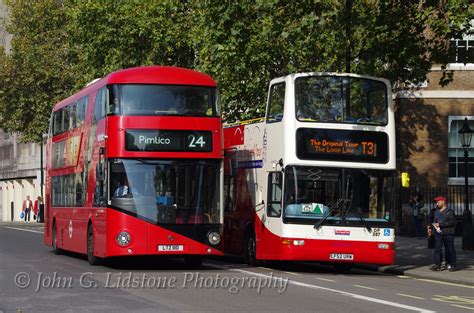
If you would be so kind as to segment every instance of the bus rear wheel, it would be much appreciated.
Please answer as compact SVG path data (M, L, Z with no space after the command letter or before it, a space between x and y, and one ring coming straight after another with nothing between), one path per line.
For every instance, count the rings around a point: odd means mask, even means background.
M253 267L258 266L259 262L256 258L256 241L255 236L252 231L248 231L244 241L245 246L244 247L244 257L245 263L249 264L248 265Z
M57 245L57 230L56 223L53 223L52 232L52 249L54 254L59 255L61 254L61 250Z
M100 259L94 255L94 237L92 225L91 224L88 228L87 243L87 256L88 262L89 264L94 266L99 264L100 263Z

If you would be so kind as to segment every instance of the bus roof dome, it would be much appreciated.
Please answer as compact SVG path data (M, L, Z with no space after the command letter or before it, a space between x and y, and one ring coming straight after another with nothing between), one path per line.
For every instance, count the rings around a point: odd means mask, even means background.
M131 83L154 84L200 85L205 86L217 86L216 82L209 76L194 70L179 67L167 66L143 66L141 67L137 67L125 69L113 72L106 76L107 84L124 84Z

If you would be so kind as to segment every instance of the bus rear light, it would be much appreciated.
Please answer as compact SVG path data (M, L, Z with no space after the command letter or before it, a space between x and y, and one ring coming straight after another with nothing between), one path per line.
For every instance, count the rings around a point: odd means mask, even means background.
M390 247L390 245L385 243L379 243L378 246L379 250L380 249L388 250Z
M119 232L116 238L116 242L119 246L123 247L127 246L130 242L131 241L131 237L129 233L125 231Z
M285 245L291 245L291 240L287 239L283 239L285 240L282 240L282 244Z
M216 231L210 231L208 234L208 240L211 245L215 246L219 244L221 240L221 238L220 234Z
M304 240L293 240L293 245L298 246L304 246L305 242Z

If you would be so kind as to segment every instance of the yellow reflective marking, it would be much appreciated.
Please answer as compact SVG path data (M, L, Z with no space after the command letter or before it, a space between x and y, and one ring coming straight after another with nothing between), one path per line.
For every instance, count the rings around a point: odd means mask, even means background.
M464 296L454 296L438 295L434 295L435 298L432 298L432 300L438 301L446 303L455 304L474 305L474 297Z
M396 294L398 295L406 297L415 298L413 299L427 300L424 298L411 295L404 294L398 293Z
M467 309L472 310L474 311L474 308L467 307L459 305L454 304L450 304L453 306Z
M379 290L377 289L365 286L359 285L354 285L352 286L356 287L372 290Z
M336 282L337 281L329 279L321 278L316 278L316 279L324 281L332 282Z
M439 284L443 284L445 285L461 287L465 288L474 289L474 286L459 284L452 283L440 281L427 279L415 278L417 280L431 282Z

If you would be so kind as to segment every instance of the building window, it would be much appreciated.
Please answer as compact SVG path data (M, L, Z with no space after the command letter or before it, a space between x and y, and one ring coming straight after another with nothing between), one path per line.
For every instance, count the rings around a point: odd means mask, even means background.
M474 40L464 39L466 40L454 39L450 41L449 52L449 63L474 63Z
M454 185L457 184L463 184L465 175L464 150L461 145L459 130L463 125L465 116L450 116L449 119L448 150L448 167L449 183ZM471 146L469 150L468 167L468 177L474 178L474 142L471 142ZM470 129L474 129L474 116L468 117Z

